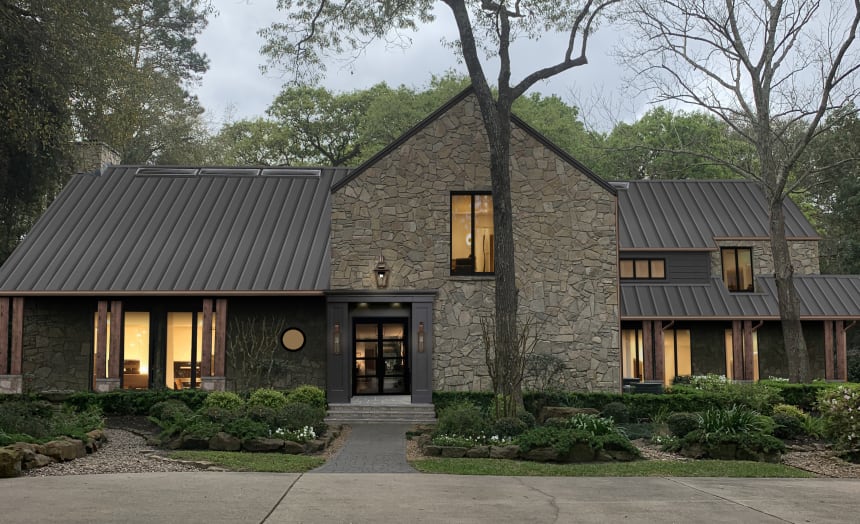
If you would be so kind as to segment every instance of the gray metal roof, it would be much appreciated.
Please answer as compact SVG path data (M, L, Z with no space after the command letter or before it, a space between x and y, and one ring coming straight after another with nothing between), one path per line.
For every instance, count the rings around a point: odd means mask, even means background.
M318 292L328 287L330 269L329 238L331 185L346 175L346 169L149 167L115 166L100 173L76 175L0 269L0 294L110 292L114 293L177 292Z
M756 279L756 293L729 293L720 278L715 277L703 284L656 284L634 283L621 285L621 319L662 319L666 320L685 319L779 319L775 282L772 276L763 276ZM801 301L801 318L807 319L822 318L860 318L860 275L805 275L795 277L795 285Z
M619 249L716 249L715 238L769 238L768 215L763 194L758 185L750 181L722 180L680 180L676 181L631 181L627 183L617 183L619 212ZM789 198L784 205L787 237L797 239L818 239L817 233L796 205Z

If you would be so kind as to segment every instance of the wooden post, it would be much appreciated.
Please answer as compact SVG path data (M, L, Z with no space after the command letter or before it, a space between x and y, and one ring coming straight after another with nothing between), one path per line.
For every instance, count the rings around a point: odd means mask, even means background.
M212 341L213 299L203 299L202 336L200 362L200 369L201 377L210 377L212 374Z
M663 326L663 321L654 321L653 325L654 337L654 358L655 374L654 379L663 382L665 379L665 344Z
M825 370L825 379L830 381L834 379L833 340L833 321L826 320L823 321L824 331L824 344Z
M101 379L106 377L107 349L107 317L108 301L98 300L97 317L96 340L96 378Z
M124 320L122 301L111 301L110 306L110 314L112 326L110 337L109 362L108 365L108 378L120 379L121 364L123 356Z
M0 297L0 375L8 375L9 348L9 327L10 299L7 297Z
M653 359L654 351L652 327L652 321L643 321L643 380L653 380L654 378Z
M23 321L24 297L13 297L12 302L11 356L9 375L22 375L23 337Z
M216 299L216 330L215 353L214 359L215 363L214 376L221 377L225 377L226 330L227 332L227 299Z
M836 348L836 366L835 379L842 381L847 381L847 343L844 322L845 321L839 320L835 322Z
M755 369L754 349L753 338L752 321L748 320L743 321L744 355L744 380L754 380L755 376Z
M744 378L743 369L743 344L742 321L737 320L732 322L732 353L733 363L732 376L733 380L740 380Z

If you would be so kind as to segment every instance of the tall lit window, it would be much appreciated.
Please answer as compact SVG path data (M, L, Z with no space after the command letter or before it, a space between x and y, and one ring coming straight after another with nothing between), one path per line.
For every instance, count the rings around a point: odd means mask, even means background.
M189 312L168 312L167 317L167 331L165 384L168 388L177 389L185 389L191 387L200 387L200 362L203 334L202 312L195 313ZM214 349L214 339L215 331L213 322L213 328L210 334Z
M688 376L692 374L691 365L691 353L690 330L682 329L677 330L664 330L664 381L666 385L671 385L676 376Z
M620 259L619 264L619 270L621 279L665 279L665 259Z
M742 379L744 377L734 377L734 356L732 330L728 328L725 332L725 339L726 375L727 380ZM757 333L753 331L752 338L752 348L748 348L744 345L741 352L742 355L746 355L748 350L753 352L753 380L758 381L759 379L758 345L757 340ZM741 343L744 344L743 338Z
M150 316L148 312L124 312L124 322L123 344L122 355L122 388L127 389L147 389L149 385L150 327ZM96 312L94 319L94 342L97 336L98 315ZM109 313L107 327L107 340L110 340L111 321ZM106 361L110 361L112 348L108 342ZM94 343L94 353L96 348Z
M752 248L722 248L721 253L723 272L723 279L729 291L736 292L750 292L754 291L752 264Z
M494 250L493 207L491 194L483 192L451 194L451 275L493 274L494 270Z
M641 329L622 329L622 353L623 355L622 370L624 378L635 378L642 379L644 374L643 349L643 333Z

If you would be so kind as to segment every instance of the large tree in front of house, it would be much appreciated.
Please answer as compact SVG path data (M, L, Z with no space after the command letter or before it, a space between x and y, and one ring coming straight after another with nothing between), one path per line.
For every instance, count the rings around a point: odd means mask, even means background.
M727 0L723 2L694 0L633 0L628 3L632 39L627 49L627 61L637 73L639 87L657 93L656 101L688 104L702 108L722 120L755 151L753 157L738 159L705 152L705 156L760 184L766 199L780 315L791 381L810 381L809 358L801 326L798 295L793 282L793 269L785 231L783 205L787 195L803 187L814 174L828 169L828 163L804 166L803 159L808 147L849 112L839 112L858 97L857 74L860 61L856 40L860 15L860 0L823 2L816 0Z
M356 2L349 0L279 0L278 5L287 19L272 25L262 32L267 41L263 51L298 80L314 79L324 70L325 60L332 55L360 51L372 41L382 39L409 44L404 34L434 20L434 10L444 5L450 10L457 25L459 40L452 45L467 67L480 110L489 145L495 239L495 353L501 366L515 362L518 351L517 290L516 284L510 179L511 110L513 102L536 83L587 63L587 44L599 18L616 0L559 1L555 0L443 0L441 4L431 0L381 0L377 2ZM537 40L548 32L561 32L567 34L567 44L561 49L547 49L543 56L534 58L534 62L548 61L546 66L537 68L519 80L512 80L511 61L512 47L518 38ZM480 57L481 53L496 60L499 69L494 93ZM521 397L521 383L515 382L502 385L501 394L508 398Z

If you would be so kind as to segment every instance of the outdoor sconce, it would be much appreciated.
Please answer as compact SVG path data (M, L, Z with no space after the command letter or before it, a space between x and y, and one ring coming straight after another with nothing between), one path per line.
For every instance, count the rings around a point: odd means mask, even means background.
M418 332L418 353L424 353L425 333L424 323L419 321Z
M340 323L335 321L333 329L333 352L336 356L341 354L340 341Z
M389 270L385 262L383 255L380 254L374 272L375 276L376 284L378 288L386 288L388 284Z

